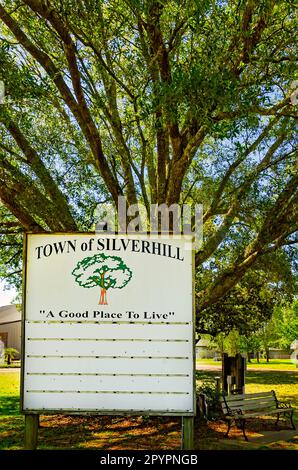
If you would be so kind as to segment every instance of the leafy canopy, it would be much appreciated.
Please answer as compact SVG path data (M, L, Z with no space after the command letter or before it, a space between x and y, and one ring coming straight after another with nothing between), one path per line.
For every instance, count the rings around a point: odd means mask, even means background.
M204 244L196 256L196 301L198 318L215 305L219 305L252 268L258 277L255 265L262 263L265 272L270 272L281 261L284 278L274 283L295 285L296 269L298 180L295 124L297 117L296 63L297 59L296 18L293 3L287 0L232 0L132 1L116 0L2 0L0 6L0 78L5 84L6 96L0 110L0 276L20 284L22 231L26 230L51 231L91 230L94 225L94 210L97 204L107 201L116 203L118 195L123 195L129 204L141 201L149 213L150 203L204 203ZM243 316L241 310L234 312L236 324L237 315Z

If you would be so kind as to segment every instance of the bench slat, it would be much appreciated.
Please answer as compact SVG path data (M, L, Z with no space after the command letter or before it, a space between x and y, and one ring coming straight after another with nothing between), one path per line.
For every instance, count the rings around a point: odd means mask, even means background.
M250 403L254 404L255 403L260 403L263 401L271 401L275 403L275 400L272 396L270 397L251 398L247 397L247 400L231 401L227 399L226 402L230 406L234 406L249 405ZM224 401L223 403L225 403Z
M280 413L281 414L287 412L287 410L285 409L275 409L273 410L269 410L262 412L263 411L257 412L253 412L251 413L249 412L242 415L241 414L236 417L237 419L241 419L262 416L266 416L268 415ZM232 420L236 418L235 417L227 415L225 418L228 420ZM290 411L294 409L292 408L288 409L288 412L290 409Z
M265 398L263 399L254 400L250 400L239 402L231 402L233 403L226 402L228 403L228 407L232 409L237 408L247 407L252 406L256 406L269 405L267 404L274 405L275 407L276 403L275 400L272 398Z
M294 408L284 409L279 409L275 408L277 409L269 410L267 411L262 414L262 412L245 413L244 416L244 417L248 418L250 417L261 416L265 416L269 414L275 414L279 413L281 414L286 412L290 410L290 411Z
M272 408L276 409L275 403L271 402L262 402L264 403L252 404L248 405L244 405L240 407L235 407L230 409L235 410L240 409L244 411L249 410L259 410L274 409Z
M271 390L270 392L256 393L250 394L232 395L226 398L227 401L235 401L243 399L250 399L256 397L264 397L273 396L273 394ZM223 402L223 397L222 400Z

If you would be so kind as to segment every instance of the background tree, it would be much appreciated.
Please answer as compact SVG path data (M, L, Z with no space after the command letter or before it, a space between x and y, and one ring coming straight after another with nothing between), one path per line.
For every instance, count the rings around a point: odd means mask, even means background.
M257 331L257 333L253 333L245 336L244 335L240 337L240 349L242 353L246 353L248 362L251 362L252 357L256 354L257 362L259 363L261 348L262 350L261 342L260 338Z
M266 360L266 362L269 362L270 358L270 347L272 347L276 345L276 341L274 324L272 320L270 319L266 324L262 325L259 331L258 330L258 335L260 339L261 346L263 349L265 354Z
M121 289L127 285L132 276L132 272L125 264L121 258L116 256L107 256L103 254L97 254L90 257L87 257L80 261L78 263L76 267L72 272L76 281L81 287L90 288L100 286L101 292L99 303L101 305L108 305L107 300L106 293L109 288L115 289L116 288Z
M286 283L286 274L283 272L277 274L273 271L267 272L262 269L256 269L248 271L240 282L234 287L217 302L210 307L203 310L197 320L197 330L201 333L209 334L215 336L221 333L227 335L234 329L247 338L259 330L260 326L266 324L272 316L275 306L283 304L292 297L295 286L295 276L292 280L293 284L291 288L291 282ZM206 276L211 273L207 270Z
M196 255L198 316L221 300L243 277L251 267L274 254L286 255L291 263L297 237L297 220L298 178L296 164L297 153L294 127L297 116L296 94L293 86L297 53L295 13L292 3L285 0L242 1L230 0L226 2L185 0L181 1L97 0L74 1L66 0L2 0L0 6L0 79L5 82L6 100L0 107L0 198L2 202L0 228L1 276L10 276L14 283L20 271L21 231L26 230L90 230L93 225L93 210L97 203L109 200L116 202L118 195L124 195L129 204L142 200L148 211L150 203L200 202L204 204L204 245Z
M236 356L236 354L240 353L240 337L239 332L237 329L233 329L225 339L225 352L227 352L229 356Z
M270 356L270 348L272 347L284 349L289 351L291 345L298 336L298 316L297 307L298 303L296 299L292 303L285 302L283 298L283 306L276 305L273 309L272 313L266 316L257 316L256 321L248 315L246 319L249 328L243 328L243 325L235 323L230 329L221 324L217 325L216 331L222 331L215 336L207 335L202 336L208 339L212 350L219 350L223 355L224 351L232 356L239 352L246 354L249 362L251 362L251 358L255 356L259 363L260 354L264 352L267 362L269 362ZM246 306L240 301L240 305L231 304L231 308L237 308L241 309ZM241 314L233 313L230 315L235 319L241 320ZM225 310L223 315L229 320L228 312ZM216 322L216 316L213 321Z
M276 338L276 344L281 348L285 349L289 349L293 341L298 340L298 300L296 299L290 304L275 308L272 319L274 326Z

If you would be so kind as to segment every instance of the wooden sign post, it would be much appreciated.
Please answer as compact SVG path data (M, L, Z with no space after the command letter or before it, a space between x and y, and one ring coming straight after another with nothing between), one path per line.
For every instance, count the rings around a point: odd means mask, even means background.
M182 449L185 450L193 450L194 448L194 418L192 417L182 417Z

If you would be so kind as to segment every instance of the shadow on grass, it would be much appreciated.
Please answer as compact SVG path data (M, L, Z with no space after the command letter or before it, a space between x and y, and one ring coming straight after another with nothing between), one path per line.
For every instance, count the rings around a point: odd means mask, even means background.
M174 418L164 418L154 417L150 418L136 417L126 417L122 418L107 416L98 417L62 416L51 416L43 417L41 421L41 427L39 431L39 448L77 448L109 450L120 450L128 449L132 450L165 449L179 449L180 443L180 430L181 426L178 419Z
M20 400L19 396L15 395L7 395L9 396L0 395L0 416L3 415L16 415L20 413Z
M113 450L141 450L156 449L163 450L170 449L174 450L180 448L180 438L181 422L179 418L171 417L144 417L78 416L56 415L42 416L40 420L41 425L38 432L38 448L43 449L90 449ZM1 411L0 418L0 450L22 449L24 436L24 417L19 414L19 398L14 396L6 397L0 396Z
M256 384L272 385L279 384L277 385L290 384L298 384L298 376L290 371L286 371L282 372L271 370L273 371L249 371L249 369L246 373L246 383L249 384L251 383ZM196 379L200 381L204 381L213 380L217 376L221 376L221 371L196 371Z
M20 415L19 408L19 397L13 395L5 396L1 395L0 398L0 450L15 449L20 449L22 446L24 434L24 417Z
M200 382L204 382L206 381L215 383L214 382L214 378L217 377L221 377L221 371L196 371L196 380Z
M297 375L292 373L288 371L286 373L282 372L271 371L264 374L263 372L255 371L252 372L248 371L246 375L246 383L263 384L267 385L272 384L272 385L276 384L280 385L285 384L298 384L298 379Z

